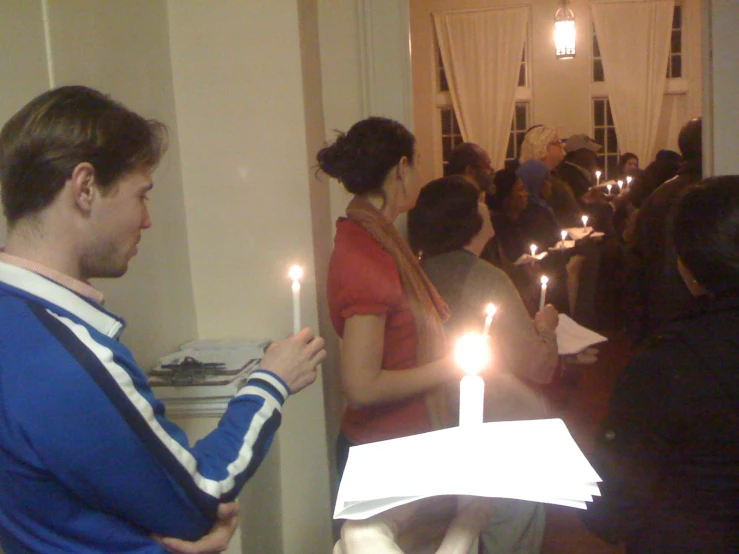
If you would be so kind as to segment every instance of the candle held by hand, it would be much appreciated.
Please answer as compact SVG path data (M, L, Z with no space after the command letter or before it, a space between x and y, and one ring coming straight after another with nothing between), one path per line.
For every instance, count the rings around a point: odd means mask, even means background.
M610 184L607 185L607 190L609 196L611 193L612 185Z
M561 245L563 249L565 246L565 241L568 233L564 230L562 230L560 234L561 236Z
M539 311L543 310L545 305L547 285L549 280L547 276L541 276L541 293L540 298Z
M297 334L301 328L300 292L301 286L301 280L303 276L303 269L299 266L295 265L290 268L289 273L289 277L292 281L293 313L293 334Z
M596 185L599 185L600 181L600 176L601 178L602 173L600 170L596 170L595 174L596 176L597 181Z
M481 424L483 420L484 380L477 374L489 364L490 354L487 335L467 334L458 340L455 347L455 358L458 364L467 374L462 379L460 385L460 396L459 423L460 427Z
M535 244L531 244L530 249L532 258L533 257L535 256L537 251L537 247Z
M587 215L583 215L581 219L582 219L583 225L583 229L586 229L587 227L588 217Z
M492 320L497 310L496 306L492 303L486 304L485 312L486 316L483 331L483 336L488 336Z
M620 192L623 188L623 180L618 180L618 184Z

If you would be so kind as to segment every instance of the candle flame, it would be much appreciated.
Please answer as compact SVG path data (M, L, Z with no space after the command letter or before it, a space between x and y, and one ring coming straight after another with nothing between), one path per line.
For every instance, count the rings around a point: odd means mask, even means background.
M490 351L486 337L478 334L468 334L461 337L457 342L455 346L455 360L468 375L476 375L487 366L490 360Z
M599 170L598 169L595 173L597 178L599 178L601 176L602 172Z
M537 247L535 244L532 244L530 247L532 257L536 255Z
M565 241L566 238L568 233L564 229L563 231L562 229L561 234L562 241Z
M623 184L623 181L621 180L619 180L618 183L619 188L622 188Z
M630 176L629 175L626 179L627 184L630 184L633 178Z
M587 225L588 217L587 215L583 215L582 217L583 225L585 226Z
M302 279L303 275L303 270L300 266L296 265L295 265L290 268L289 273L289 278L294 281L299 281Z
M547 285L549 280L547 276L543 275L542 277L541 275L541 284L545 286L546 285Z
M493 317L497 311L497 307L494 304L491 303L487 304L485 308L485 312L486 316L491 317Z

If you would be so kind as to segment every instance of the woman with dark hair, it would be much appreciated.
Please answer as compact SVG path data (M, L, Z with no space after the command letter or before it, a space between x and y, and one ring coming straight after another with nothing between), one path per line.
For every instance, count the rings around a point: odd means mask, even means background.
M618 166L618 179L625 180L627 176L634 176L635 172L639 170L639 159L637 155L631 152L626 152L619 157Z
M492 302L498 309L491 327L491 335L495 350L495 367L486 378L485 421L517 420L547 417L546 403L529 385L549 384L558 364L558 357L555 331L559 317L553 306L547 305L532 321L514 285L504 272L480 258L482 250L494 234L487 206L480 201L478 189L462 177L445 177L431 182L423 188L415 207L408 214L409 239L414 252L422 254L421 265L431 281L448 304L452 314L446 326L450 337L470 332L479 332L482 325L485 305ZM481 536L483 552L540 552L544 529L544 512L542 506L534 503L497 499L494 514ZM449 397L456 400L459 394L455 391Z
M443 323L448 316L447 306L421 269L418 260L393 225L397 216L413 207L421 189L416 168L415 138L404 126L390 119L371 117L355 124L346 134L340 133L334 143L321 150L317 156L320 170L340 181L353 197L347 208L347 217L339 219L336 226L335 245L329 264L327 288L330 313L335 330L343 340L340 368L341 389L347 402L337 443L337 461L342 472L350 446L426 432L454 424L448 415L441 385L459 378L459 371L447 353Z
M601 428L592 462L602 479L601 494L581 517L592 531L609 542L624 542L628 553L710 552L722 554L739 553L739 350L739 175L710 178L687 191L675 209L672 229L679 272L690 293L700 300L700 307L665 326L644 344L642 350L629 362L614 391L610 411Z

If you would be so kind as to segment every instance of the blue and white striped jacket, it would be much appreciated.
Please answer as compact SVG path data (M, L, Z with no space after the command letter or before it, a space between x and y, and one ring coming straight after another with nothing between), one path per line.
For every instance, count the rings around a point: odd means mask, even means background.
M216 430L190 448L185 433L165 417L163 404L155 399L145 377L129 350L118 341L125 322L95 303L36 273L0 262L0 542L6 553L163 553L163 549L149 537L152 533L192 540L201 537L213 524L219 503L233 500L264 458L281 420L281 408L290 391L284 382L272 373L258 369L232 401Z

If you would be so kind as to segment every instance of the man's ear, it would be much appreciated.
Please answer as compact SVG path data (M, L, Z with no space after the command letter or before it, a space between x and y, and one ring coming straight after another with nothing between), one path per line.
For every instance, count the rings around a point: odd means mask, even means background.
M82 162L73 169L71 177L68 181L71 185L75 204L80 210L86 213L91 210L92 202L99 191L95 185L95 171L93 166L88 162Z

